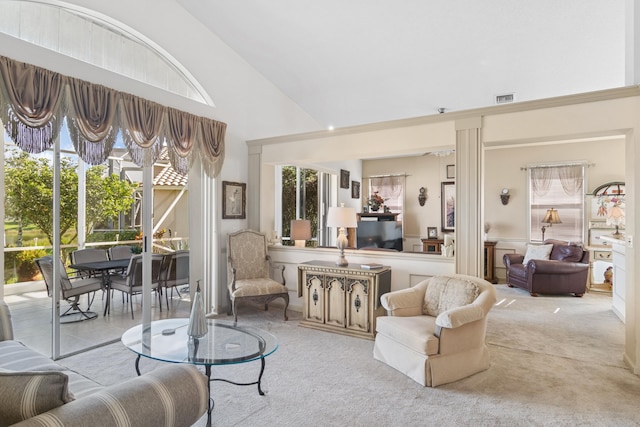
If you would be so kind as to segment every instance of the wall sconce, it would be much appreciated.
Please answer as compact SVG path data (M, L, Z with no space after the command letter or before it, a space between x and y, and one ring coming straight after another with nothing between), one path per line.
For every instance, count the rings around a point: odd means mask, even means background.
M501 200L503 205L507 205L509 201L510 196L508 188L503 188L500 195Z
M419 190L419 194L418 198L420 206L424 206L425 203L427 199L426 189L423 187L422 186Z

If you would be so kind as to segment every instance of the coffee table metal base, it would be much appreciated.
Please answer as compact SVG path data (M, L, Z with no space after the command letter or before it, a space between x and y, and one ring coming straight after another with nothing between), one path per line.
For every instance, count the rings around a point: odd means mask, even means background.
M260 372L257 381L246 383L239 383L227 379L217 378L211 378L211 365L205 365L205 374L208 379L208 386L209 402L207 414L207 427L211 427L211 415L215 405L214 400L211 396L211 382L216 381L220 381L240 386L246 386L257 385L259 395L264 396L265 394L261 388L261 380L266 366L265 357L260 358L261 364ZM135 369L138 376L141 375L139 364L141 358L141 354L138 354L135 361Z

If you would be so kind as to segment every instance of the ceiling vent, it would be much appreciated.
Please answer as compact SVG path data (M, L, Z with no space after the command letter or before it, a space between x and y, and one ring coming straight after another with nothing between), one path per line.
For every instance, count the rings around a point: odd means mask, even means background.
M496 95L495 100L496 104L501 104L514 102L515 97L513 93L510 94Z

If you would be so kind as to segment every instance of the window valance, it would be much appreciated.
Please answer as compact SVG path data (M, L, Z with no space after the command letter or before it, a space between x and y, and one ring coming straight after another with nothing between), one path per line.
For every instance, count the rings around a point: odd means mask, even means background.
M206 173L213 178L220 172L224 158L225 123L194 115L161 105L139 97L85 81L66 76L38 67L0 56L0 118L3 122L7 133L17 146L30 153L39 153L51 147L61 128L63 118L66 118L71 140L79 157L88 164L95 165L103 163L109 157L119 132L135 164L142 167L151 166L158 158L163 145L167 145L171 164L178 173L186 174L191 166L195 155L199 155Z

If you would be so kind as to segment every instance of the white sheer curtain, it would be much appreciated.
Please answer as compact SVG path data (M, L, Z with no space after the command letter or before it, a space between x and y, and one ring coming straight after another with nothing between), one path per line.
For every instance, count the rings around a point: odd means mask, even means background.
M574 242L584 242L584 190L585 164L567 164L565 165L549 165L529 167L530 195L530 232L531 240L538 241L542 238L541 227L546 225L545 239L556 239ZM548 209L556 208L562 223L550 227L542 222Z
M372 194L377 191L380 196L384 199L384 206L387 206L392 213L399 213L398 217L398 221L402 221L402 217L404 208L404 197L406 176L402 175L400 176L387 176L373 177L369 179L369 185L370 193Z

